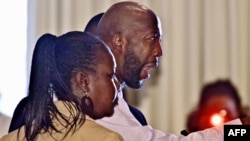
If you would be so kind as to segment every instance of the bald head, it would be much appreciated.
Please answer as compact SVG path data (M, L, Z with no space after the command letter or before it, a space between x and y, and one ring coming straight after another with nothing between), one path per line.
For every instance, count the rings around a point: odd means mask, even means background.
M136 31L136 29L138 29L142 28L146 25L142 22L157 22L157 17L153 11L146 7L138 3L134 2L127 1L125 2L120 2L113 5L106 11L99 23L97 31L99 36L102 40L106 41L113 36L113 35L117 33L121 34L122 33L124 35L131 31ZM154 24L156 23L151 23Z
M158 18L154 12L148 8L142 5L135 2L120 2L111 6L105 13L98 24L97 31L97 36L106 43L111 50L115 58L117 65L116 71L116 75L118 79L121 84L125 84L132 88L140 88L142 84L145 79L150 78L149 69L153 68L158 66L158 59L162 54L161 43L160 45L161 37L161 31L160 22Z

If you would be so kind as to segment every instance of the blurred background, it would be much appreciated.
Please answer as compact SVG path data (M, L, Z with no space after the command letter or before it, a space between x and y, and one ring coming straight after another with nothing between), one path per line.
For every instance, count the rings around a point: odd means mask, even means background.
M132 90L126 87L126 99L133 105L138 107L145 115L148 121L153 127L164 131L178 134L185 126L187 115L193 108L197 104L201 88L205 83L219 79L230 79L238 89L244 105L250 106L250 44L250 0L138 0L134 0L152 9L160 17L162 24L163 34L162 43L164 54L160 61L160 67L152 71L151 78L145 81L144 86L139 90ZM82 31L90 18L98 13L103 12L114 3L122 0L76 0L72 1L68 0L9 0L0 2L0 15L1 19L0 28L0 92L1 96L0 103L0 111L6 115L11 116L16 105L22 97L26 95L31 59L34 46L38 37L45 33L51 33L59 35L69 31L76 30Z

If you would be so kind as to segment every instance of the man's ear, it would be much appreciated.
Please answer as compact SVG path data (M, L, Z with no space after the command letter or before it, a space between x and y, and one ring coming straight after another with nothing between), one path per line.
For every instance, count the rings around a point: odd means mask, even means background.
M122 48L124 45L124 39L121 34L116 34L112 36L112 49L113 51L117 51L121 52L123 49Z
M79 71L76 75L76 80L78 85L84 92L88 92L89 90L89 80L90 82L89 75L88 74L82 71Z

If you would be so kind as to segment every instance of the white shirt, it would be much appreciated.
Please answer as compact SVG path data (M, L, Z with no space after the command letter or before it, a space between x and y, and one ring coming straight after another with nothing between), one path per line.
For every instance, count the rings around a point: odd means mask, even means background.
M118 95L119 99L118 104L115 108L115 110L114 115L110 117L106 117L96 121L107 128L117 132L121 134L123 137L125 141L223 141L224 136L223 131L223 126L220 126L212 128L206 130L193 133L192 133L187 136L171 134L166 134L159 130L155 129L153 129L150 125L144 126L141 125L132 114L129 110L128 106L126 102L123 98L123 95L121 90ZM237 119L227 123L228 124L241 124L240 120L238 119Z

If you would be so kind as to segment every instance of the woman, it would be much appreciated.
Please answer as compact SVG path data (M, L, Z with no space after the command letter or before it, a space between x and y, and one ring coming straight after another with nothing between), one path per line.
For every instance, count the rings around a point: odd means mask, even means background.
M226 80L217 80L213 82L211 82L203 86L197 108L188 115L188 117L186 125L189 132L193 132L202 130L213 127L213 126L217 126L223 123L233 120L237 118L242 118L247 116L247 114L244 110L244 106L242 105L240 95L238 92L237 87L233 85L233 84L230 80L224 79Z
M122 137L118 134L103 127L95 123L93 119L98 119L107 116L111 116L114 111L114 107L117 103L117 87L119 87L115 76L115 70L116 64L110 50L101 41L87 33L75 31L56 37L50 34L46 34L40 37L36 45L34 50L31 71L27 104L24 109L24 113L25 125L3 137L0 141L24 140L33 141L68 140L75 141L79 140L94 141L106 141L121 141Z

